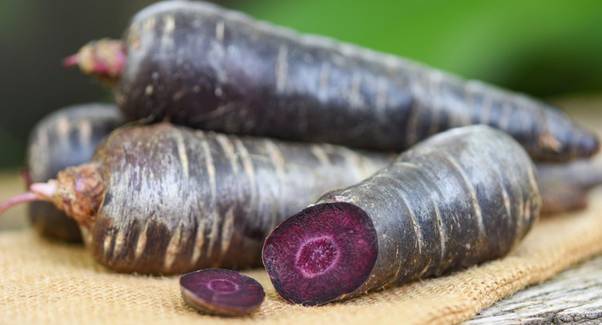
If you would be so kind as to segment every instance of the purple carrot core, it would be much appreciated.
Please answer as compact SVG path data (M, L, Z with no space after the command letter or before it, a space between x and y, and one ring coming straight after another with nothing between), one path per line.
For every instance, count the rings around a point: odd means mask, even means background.
M216 279L209 281L209 282L207 286L210 290L221 293L231 293L236 291L240 289L239 288L238 284L226 279Z
M339 255L339 251L337 246L332 237L326 236L312 239L301 245L301 247L297 254L295 264L298 269L302 272L305 277L312 278L325 272L335 265Z
M350 203L338 202L319 204L308 208L279 225L266 240L263 249L263 263L276 289L282 297L292 302L307 305L323 304L355 291L366 281L375 264L378 253L377 236L371 220L363 210Z
M251 278L234 271L222 269L207 269L185 274L180 279L180 283L182 296L185 302L192 307L204 313L214 314L226 316L239 316L248 314L258 309L264 299L265 295L262 287L258 282Z

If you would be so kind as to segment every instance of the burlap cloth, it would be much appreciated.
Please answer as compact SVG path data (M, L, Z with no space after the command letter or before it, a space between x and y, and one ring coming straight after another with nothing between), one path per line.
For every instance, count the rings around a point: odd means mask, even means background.
M345 302L319 307L303 307L290 305L278 297L263 270L247 272L266 286L267 298L259 312L248 318L230 319L200 315L183 304L180 295L177 277L168 278L115 274L96 264L87 252L81 247L49 242L41 239L31 231L13 231L0 234L0 323L5 324L75 324L136 324L237 323L251 323L312 324L316 323L339 324L421 323L426 324L459 322L470 318L483 308L528 285L540 282L575 263L602 252L602 190L594 194L590 209L585 212L541 220L523 243L506 258L437 279L430 279Z

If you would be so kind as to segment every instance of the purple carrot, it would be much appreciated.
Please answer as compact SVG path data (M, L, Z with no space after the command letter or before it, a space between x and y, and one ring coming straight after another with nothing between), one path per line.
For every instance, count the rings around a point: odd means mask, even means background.
M486 124L505 131L519 141L535 159L562 161L591 156L598 151L599 143L596 135L572 122L564 113L541 101L476 81L466 81L447 73L402 59L320 37L299 34L290 30L260 22L242 14L199 1L166 1L149 6L134 17L122 41L102 40L85 45L76 56L68 59L68 65L78 64L82 71L112 82L116 102L128 119L164 121L232 134L244 134L313 142L328 142L355 147L399 152L437 132L456 127L474 124Z
M427 277L436 276L503 256L525 236L538 216L541 202L533 164L522 147L506 134L484 126L472 126L444 132L427 140L399 156L393 163L362 182L347 188L327 193L313 205L285 220L266 239L263 250L263 263L277 292L288 301L306 305L317 305L361 295L367 292Z
M242 316L250 314L257 310L263 302L265 295L263 288L257 281L252 278L231 270L221 269L206 269L183 275L180 279L180 284L182 296L185 302L190 306L204 313L226 316Z
M209 267L247 268L259 265L263 238L280 222L330 189L344 187L359 181L386 165L391 160L391 156L352 151L346 148L323 144L289 143L268 139L238 137L194 130L163 123L150 126L133 126L116 129L99 147L89 163L61 170L55 180L32 184L31 193L7 203L3 209L24 201L39 200L48 201L76 221L91 252L99 262L116 271L161 274L176 274Z
M29 139L27 163L27 176L24 180L28 187L34 182L44 182L55 177L60 170L87 162L91 159L97 146L109 133L123 122L119 112L115 106L106 104L94 103L88 103L63 108L49 115L40 121L33 129ZM49 238L72 242L81 242L81 235L77 223L47 202L34 202L29 207L29 218L34 228L42 235Z

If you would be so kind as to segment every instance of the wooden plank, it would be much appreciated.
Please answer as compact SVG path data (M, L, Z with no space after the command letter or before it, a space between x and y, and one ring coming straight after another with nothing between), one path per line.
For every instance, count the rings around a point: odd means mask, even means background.
M553 279L540 285L521 291L510 297L499 302L478 314L474 319L465 323L470 325L493 324L602 324L602 256L562 273Z

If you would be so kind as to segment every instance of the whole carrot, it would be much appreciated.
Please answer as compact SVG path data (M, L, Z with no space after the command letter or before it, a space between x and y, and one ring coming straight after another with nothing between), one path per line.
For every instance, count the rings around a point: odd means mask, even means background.
M117 103L129 119L169 120L173 123L228 133L253 135L314 142L328 142L362 148L401 151L433 134L450 128L475 124L486 124L505 131L519 141L535 159L563 161L592 155L599 150L598 139L591 133L575 124L564 114L549 105L521 94L504 90L476 81L466 81L452 75L393 56L379 53L317 36L303 35L207 3L190 1L167 1L149 6L135 16L122 41L103 40L86 45L78 54L67 59L66 65L79 65L83 71L97 76L113 84Z
M99 262L116 271L161 274L181 273L208 267L242 268L260 265L261 244L267 233L286 217L314 200L327 190L350 185L368 176L389 162L389 157L375 154L370 155L335 146L286 143L268 139L244 138L194 130L163 123L145 127L126 127L115 130L100 146L91 162L59 172L57 179L44 183L33 183L30 192L14 198L0 206L0 212L17 203L40 200L48 201L78 222L86 244Z
M46 117L37 124L31 132L28 149L27 168L29 176L29 182L44 182L55 177L59 171L65 168L87 162L91 159L98 144L114 129L123 121L116 107L108 104L90 103L67 107L59 110ZM32 202L29 208L29 218L34 228L42 235L51 238L72 242L81 242L81 235L76 222L47 202Z

